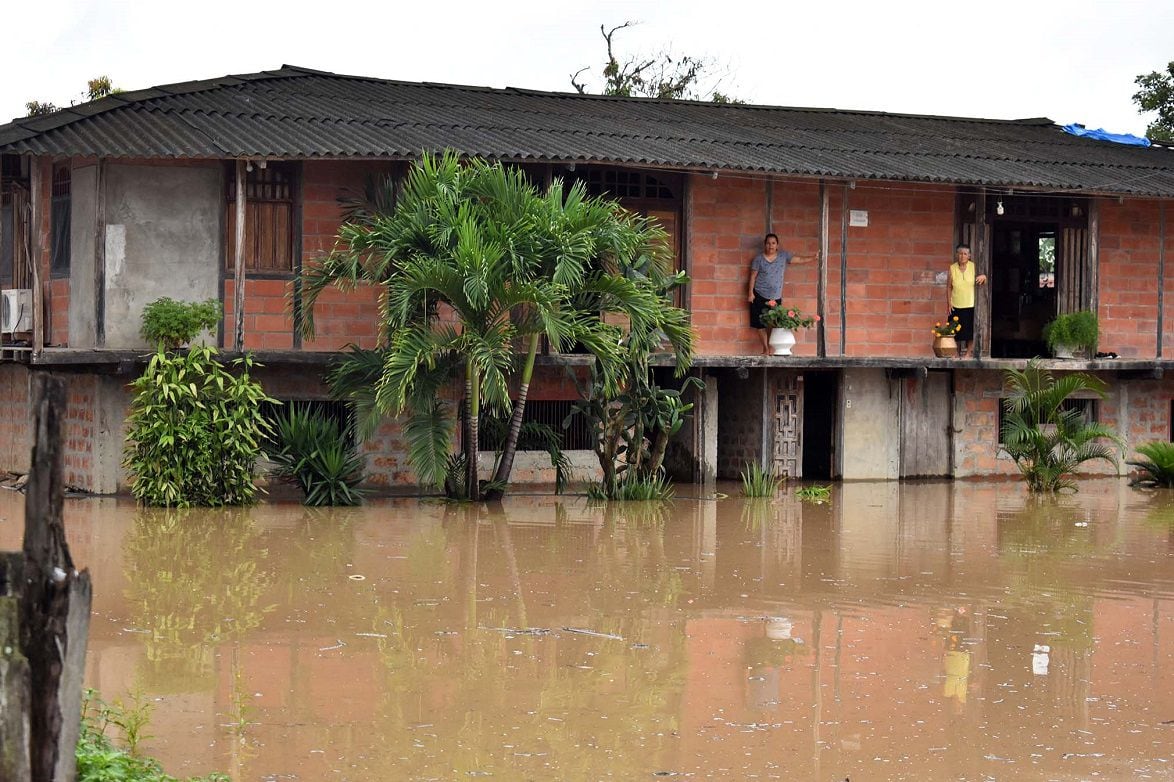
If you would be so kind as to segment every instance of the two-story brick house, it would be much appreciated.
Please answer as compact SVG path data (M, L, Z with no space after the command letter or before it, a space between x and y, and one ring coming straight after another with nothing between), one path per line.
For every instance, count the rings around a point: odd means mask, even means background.
M1045 119L997 120L634 99L398 82L288 68L135 91L0 127L0 280L10 315L0 347L0 431L8 443L0 470L27 467L29 378L33 372L54 371L70 378L66 480L91 491L114 492L125 483L119 466L128 382L141 369L140 311L159 295L188 300L220 298L227 312L216 339L224 349L257 352L270 393L282 399L325 398L320 373L343 345L376 342L377 291L331 292L318 308L316 339L301 339L295 275L331 245L343 211L339 201L375 176L400 175L421 151L447 148L519 165L538 183L571 177L661 220L673 238L676 261L692 278L682 296L697 333L695 373L706 382L692 424L682 433L676 470L682 478L734 477L752 459L798 476L855 479L1000 475L1014 468L997 454L1001 371L1043 351L1041 328L1056 313L1091 307L1100 316L1101 349L1119 358L1055 365L1094 370L1110 384L1110 397L1086 407L1130 443L1171 438L1174 383L1163 377L1170 360L1166 257L1173 244L1166 223L1174 186L1174 151L1077 138ZM769 230L792 252L819 255L819 262L789 269L784 299L823 319L802 335L792 357L764 357L746 319L747 266ZM953 360L933 358L929 327L945 313L945 271L959 242L969 243L990 284L979 289L976 358ZM531 396L533 415L559 421L576 388L564 376L577 357L546 356ZM394 421L365 447L373 484L412 486ZM242 213L246 238L237 254L235 224ZM571 432L567 446L580 449L582 435Z

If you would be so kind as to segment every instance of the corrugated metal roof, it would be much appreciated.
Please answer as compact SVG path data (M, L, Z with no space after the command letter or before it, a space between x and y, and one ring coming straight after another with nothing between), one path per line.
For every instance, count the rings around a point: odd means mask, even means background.
M747 171L817 177L917 181L1174 197L1174 149L1138 148L1071 136L1047 119L999 120L908 115L871 112L666 101L394 81L337 75L285 65L279 70L163 86L115 95L41 117L20 119L0 127L0 152L138 158L404 158L441 147L498 159L628 164L690 169Z

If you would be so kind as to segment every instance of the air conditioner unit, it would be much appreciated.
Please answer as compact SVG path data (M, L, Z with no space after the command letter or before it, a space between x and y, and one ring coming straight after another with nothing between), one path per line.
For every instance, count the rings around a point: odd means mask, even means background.
M0 330L4 333L30 332L32 328L32 289L8 289L2 291L2 298L0 298Z

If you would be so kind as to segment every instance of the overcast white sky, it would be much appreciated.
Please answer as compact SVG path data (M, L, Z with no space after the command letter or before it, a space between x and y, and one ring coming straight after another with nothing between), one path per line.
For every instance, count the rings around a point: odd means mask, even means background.
M753 103L997 118L1046 117L1140 135L1148 123L1131 102L1137 74L1163 69L1174 57L1174 3L1169 0L989 0L985 2L921 2L682 0L582 0L578 3L504 0L497 2L267 2L212 0L185 3L102 0L43 0L29 3L6 3L2 15L5 34L0 49L0 122L25 114L24 103L34 98L63 105L80 100L87 79L105 73L124 90L275 68L287 63L340 73L396 79L570 91L569 74L588 64L597 76L604 56L599 24L642 23L617 39L623 52L638 53L669 47L675 52L712 57L727 74L722 90Z

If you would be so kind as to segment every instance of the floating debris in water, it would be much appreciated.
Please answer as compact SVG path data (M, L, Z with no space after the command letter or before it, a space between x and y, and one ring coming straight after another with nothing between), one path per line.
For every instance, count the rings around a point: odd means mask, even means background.
M567 627L563 627L562 630L573 633L613 640L624 640L622 636L608 633L604 633L582 628Z
M525 635L538 636L550 634L552 631L548 628L535 627L525 628L493 627L481 626L478 629L498 632L509 635Z
M334 650L342 648L347 645L340 638L336 645L324 647L320 647L318 651L323 651Z

